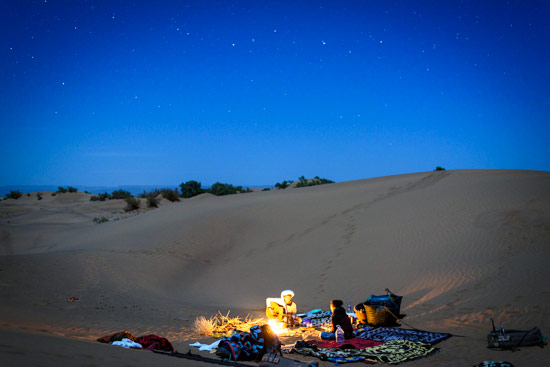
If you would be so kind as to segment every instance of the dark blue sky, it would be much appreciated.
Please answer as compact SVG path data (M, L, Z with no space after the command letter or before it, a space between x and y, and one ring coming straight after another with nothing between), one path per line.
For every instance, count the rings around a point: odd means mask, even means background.
M489 168L550 169L550 49L550 1L221 1L5 0L0 2L0 118L1 122L0 155L2 170L0 184L118 185L129 184L176 184L193 179L208 185L218 181L248 186L318 175L339 181L430 170L439 165L448 169Z

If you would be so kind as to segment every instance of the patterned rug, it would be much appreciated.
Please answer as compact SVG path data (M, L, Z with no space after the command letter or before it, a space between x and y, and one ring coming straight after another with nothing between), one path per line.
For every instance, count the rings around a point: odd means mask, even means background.
M377 328L365 328L357 330L354 333L356 337L375 341L386 342L394 340L403 340L427 343L434 345L452 336L452 334L431 332L418 330L394 328L390 327L379 327Z
M377 346L361 349L346 349L324 348L313 345L309 347L296 347L287 352L296 353L306 356L313 356L325 361L332 361L340 363L352 362L356 362L362 359L366 363L379 363L394 364L424 357L438 350L427 343L404 340L392 340Z

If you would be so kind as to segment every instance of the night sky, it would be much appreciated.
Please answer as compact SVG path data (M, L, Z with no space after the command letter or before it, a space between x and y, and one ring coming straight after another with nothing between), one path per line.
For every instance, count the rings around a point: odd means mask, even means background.
M209 185L217 181L246 186L268 185L288 179L319 176L339 181L432 170L439 165L447 169L496 168L550 170L550 1L252 1L233 1L1 0L0 5L0 165L0 185L25 184L86 185L174 185L193 179Z

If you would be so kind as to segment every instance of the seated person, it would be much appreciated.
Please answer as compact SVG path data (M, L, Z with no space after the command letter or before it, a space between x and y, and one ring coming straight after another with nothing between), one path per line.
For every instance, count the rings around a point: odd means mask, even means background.
M281 298L266 298L266 314L268 318L273 319L277 319L280 321L284 322L288 325L294 326L295 324L299 323L299 319L296 317L297 309L297 305L291 300L295 293L291 290L285 290L281 292Z
M354 338L353 332L353 328L349 317L343 307L343 301L339 300L331 300L330 307L332 314L331 320L332 324L332 328L330 332L321 332L321 338L327 340L335 340L336 338L335 334L339 324L344 332L344 338L349 339Z

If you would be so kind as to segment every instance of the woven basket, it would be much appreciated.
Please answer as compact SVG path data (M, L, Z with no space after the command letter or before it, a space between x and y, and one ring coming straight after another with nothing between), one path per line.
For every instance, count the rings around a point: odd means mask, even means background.
M386 306L380 305L369 305L365 304L365 308L367 319L367 323L372 326L394 325L396 322L395 318L388 310L395 314L395 309L391 309Z
M388 289L386 289L387 295L385 296L371 296L364 304L365 311L368 324L373 326L394 325L396 324L396 317L399 317L401 302L403 297L394 294Z

